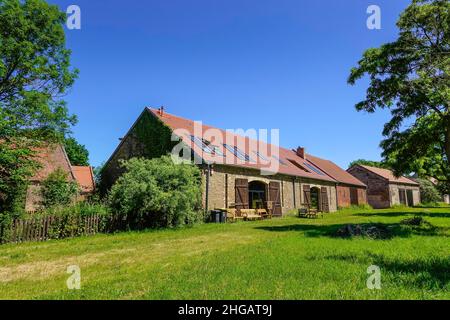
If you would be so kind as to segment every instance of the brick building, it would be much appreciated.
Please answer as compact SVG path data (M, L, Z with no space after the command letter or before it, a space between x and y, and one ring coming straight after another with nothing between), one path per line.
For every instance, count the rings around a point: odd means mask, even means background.
M336 187L337 195L337 204L340 209L354 205L362 205L367 204L367 188L365 184L332 162L328 160L321 159L308 154L308 158L312 163L332 177L337 183Z
M348 172L367 185L367 199L369 204L373 207L379 209L384 208L388 208L392 206L401 204L412 207L420 203L420 188L418 183L413 180L406 177L395 177L392 171L384 169L360 165L356 165L348 169Z
M365 202L365 186L343 170L330 162L307 154L304 148L299 148L295 151L275 146L240 135L205 125L167 113L162 110L146 108L127 134L105 165L102 176L106 186L110 187L123 172L120 166L120 161L136 157L156 158L171 153L173 149L180 145L186 146L190 159L195 159L203 172L203 201L205 210L234 207L243 209L268 206L269 201L274 207L274 214L280 216L288 211L306 206L315 207L324 212L335 212L339 205L337 188L340 184L336 179L346 176L346 182L351 181L349 185L362 189L357 201ZM323 163L333 166L333 170L339 171L335 178L325 171L328 167L320 168ZM227 137L226 141L218 139L219 136ZM277 150L266 153L261 150ZM277 169L272 171L274 163Z
M94 192L95 185L93 181L92 167L73 167L70 162L63 146L59 144L53 144L46 147L39 148L36 153L35 159L40 165L40 167L32 178L30 179L25 200L25 210L28 212L34 212L42 208L42 199L41 192L42 184L50 174L59 169L63 170L67 175L68 181L73 182L77 182L80 187L81 194L77 200L83 200L90 194Z

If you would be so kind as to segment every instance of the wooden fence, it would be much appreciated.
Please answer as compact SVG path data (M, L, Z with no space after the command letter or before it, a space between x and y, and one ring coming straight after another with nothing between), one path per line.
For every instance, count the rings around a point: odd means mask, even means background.
M87 235L94 235L103 231L104 227L101 222L101 217L97 215L76 218L76 221L72 221L68 223L64 217L52 216L39 217L13 220L11 224L7 227L0 225L0 243L19 243L33 241L45 241L51 239L59 239Z

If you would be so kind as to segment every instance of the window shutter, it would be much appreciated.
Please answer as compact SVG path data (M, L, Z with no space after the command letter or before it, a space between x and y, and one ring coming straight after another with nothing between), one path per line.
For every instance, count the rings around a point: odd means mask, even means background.
M309 207L311 206L311 189L310 185L304 185L303 188L304 200L305 204Z
M321 192L320 211L328 213L329 211L330 213L329 207L329 203L327 189L326 187L322 187L321 190Z
M270 182L269 187L269 201L273 202L273 215L276 216L281 216L282 214L281 196L280 191L280 183L278 182Z
M249 209L249 199L248 180L246 179L236 179L235 182L235 197L236 209Z

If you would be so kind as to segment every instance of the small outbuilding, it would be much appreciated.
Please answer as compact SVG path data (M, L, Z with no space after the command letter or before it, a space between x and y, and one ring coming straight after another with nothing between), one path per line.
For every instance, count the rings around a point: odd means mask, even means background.
M411 179L403 176L396 178L392 171L385 169L361 165L356 165L348 169L349 173L367 185L367 200L369 204L376 209L389 208L395 205L405 205L411 207L417 205L421 202L420 197L420 188L418 183Z
M323 159L310 155L308 155L308 160L323 171L325 172L337 182L336 191L337 204L338 208L344 208L352 206L364 205L367 204L367 186L348 172L329 160Z

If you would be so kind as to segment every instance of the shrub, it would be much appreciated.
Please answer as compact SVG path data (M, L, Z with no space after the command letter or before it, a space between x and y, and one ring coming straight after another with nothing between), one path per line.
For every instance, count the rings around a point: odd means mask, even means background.
M421 201L424 203L436 203L443 200L439 192L433 183L427 179L417 179L417 181L420 185Z
M67 205L71 204L74 200L78 193L78 185L74 181L69 181L68 176L66 172L59 168L50 174L43 182L41 191L43 200L42 199L42 203L44 207L49 208L54 206Z
M85 229L89 226L86 222L86 218L95 216L98 217L98 230L96 227L94 232L103 232L114 231L118 229L107 206L100 204L92 204L81 202L71 206L55 206L32 215L27 215L19 218L24 221L32 221L33 229L42 230L45 224L48 229L47 239L60 239L85 235L86 230L92 232L94 228L91 222L88 230ZM9 214L0 214L0 243L11 241L11 224L14 218ZM20 227L19 233L23 231Z
M129 223L130 228L163 227L174 227L186 224L192 224L201 220L202 216L200 212L201 200L201 176L200 171L196 166L189 164L175 164L170 157L166 156L161 158L149 160L136 158L122 163L126 173L120 177L112 188L108 197L109 203L114 212Z

